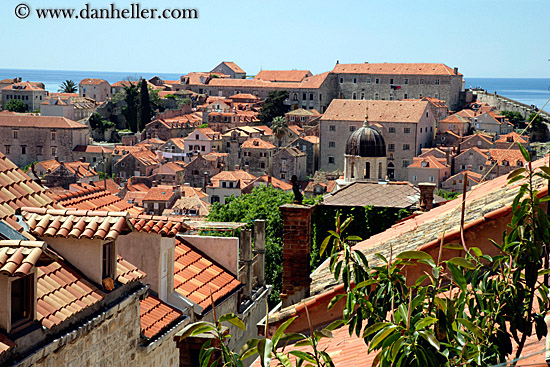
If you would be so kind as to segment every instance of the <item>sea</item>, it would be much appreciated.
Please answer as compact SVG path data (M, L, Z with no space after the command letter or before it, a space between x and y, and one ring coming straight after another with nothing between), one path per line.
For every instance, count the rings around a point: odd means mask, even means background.
M158 75L161 79L170 80L176 80L186 73L123 72L89 71L53 70L11 69L0 69L0 80L8 78L20 77L25 81L34 81L44 83L46 90L53 92L57 92L60 84L67 80L72 80L77 83L85 78L98 78L107 80L110 84L123 80L138 80L142 78L148 79ZM465 88L481 88L492 93L496 92L501 95L528 105L534 105L547 111L550 111L550 102L546 104L550 97L550 78L465 78Z

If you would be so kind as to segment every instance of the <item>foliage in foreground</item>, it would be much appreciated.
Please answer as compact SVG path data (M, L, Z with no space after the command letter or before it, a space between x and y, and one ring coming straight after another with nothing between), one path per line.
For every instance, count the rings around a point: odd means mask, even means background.
M5 106L6 110L10 111L11 112L16 112L21 113L26 112L28 108L26 104L20 100L12 99L7 102Z
M528 337L535 333L539 340L547 333L544 316L548 311L548 295L547 276L550 270L543 270L543 255L547 252L550 238L548 217L540 205L550 197L540 198L533 182L536 176L550 181L550 167L534 172L526 149L520 148L528 164L528 168L521 168L509 174L509 184L524 179L512 205L512 220L500 243L492 241L499 254L491 257L476 246L467 247L463 239L460 244L440 245L437 259L422 251L406 251L388 258L377 253L378 265L370 266L364 254L351 248L349 243L359 238L343 235L352 220L336 218L336 229L323 242L321 252L331 248L330 269L336 280L343 282L347 292L334 298L328 308L340 300L345 301L343 319L320 331L310 330L310 336L284 332L293 319L282 324L270 339L250 339L237 354L227 347L229 336L222 333L221 322L228 322L243 329L243 323L234 315L224 315L216 324L200 323L189 326L184 333L184 337L206 332L214 335L220 343L216 346L205 345L201 353L202 366L242 366L242 360L253 355L259 355L262 366L268 366L273 358L285 367L306 365L317 366L332 366L331 357L319 347L319 340L332 337L332 331L342 323L348 324L349 333L365 339L367 351L377 353L372 365L389 366L485 366L506 362L520 357ZM414 284L407 284L407 270L423 269L423 274L414 280ZM442 260L443 249L463 251L465 255ZM286 343L295 339L299 341L288 348ZM311 348L307 352L295 348L304 346ZM511 342L516 344L515 353Z

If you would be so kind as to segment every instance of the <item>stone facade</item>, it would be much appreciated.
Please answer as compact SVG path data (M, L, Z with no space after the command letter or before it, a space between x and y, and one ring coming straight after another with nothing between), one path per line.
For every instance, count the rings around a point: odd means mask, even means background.
M93 99L98 102L103 102L111 97L111 86L107 81L100 79L87 78L82 80L79 84L79 97L88 97Z
M296 147L300 150L306 154L306 175L312 177L318 169L319 151L319 141L317 137L305 137L303 138L298 138L289 144L289 147Z
M219 173L222 169L221 163L216 159L210 159L210 156L208 159L201 155L197 156L189 163L184 167L183 180L184 183L188 183L192 187L198 187L205 188L209 182L210 178Z
M435 118L429 111L427 102L401 101L369 101L368 104L370 125L382 134L385 142L388 161L387 171L389 179L393 179L405 181L408 179L407 167L423 148L431 146L435 123ZM332 105L321 119L320 128L320 156L319 168L330 173L336 170L343 171L344 165L345 142L354 131L362 126L367 107L367 101L334 100L336 113L331 113ZM414 117L410 112L414 109Z
M298 180L302 181L306 179L306 171L307 157L305 153L301 151L296 147L289 147L279 150L273 157L273 176L286 182L290 182L291 177L296 174Z
M474 173L483 174L485 170L485 165L488 159L488 155L483 151L477 148L471 148L466 150L465 150L454 158L454 163L455 173L467 170L474 172Z
M1 89L2 108L4 109L7 103L11 100L21 100L27 107L28 111L36 111L40 110L40 104L46 99L47 93L42 86L42 88L33 83L23 82L12 84Z

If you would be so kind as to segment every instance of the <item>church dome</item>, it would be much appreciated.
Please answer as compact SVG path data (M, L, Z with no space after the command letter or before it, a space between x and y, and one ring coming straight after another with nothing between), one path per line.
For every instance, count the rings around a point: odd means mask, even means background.
M348 155L364 157L386 157L386 149L384 140L381 134L373 128L369 127L365 120L365 124L360 128L351 134L346 143L346 154Z

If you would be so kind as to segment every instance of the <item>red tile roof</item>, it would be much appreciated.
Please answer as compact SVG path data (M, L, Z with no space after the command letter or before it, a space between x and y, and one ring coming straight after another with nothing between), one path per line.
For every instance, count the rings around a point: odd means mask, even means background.
M73 152L97 153L101 154L102 153L106 153L108 154L113 152L113 149L111 149L106 147L95 145L78 145L73 148Z
M187 298L196 303L203 308L203 311L209 308L212 304L210 296L210 291L215 304L241 287L242 283L239 282L236 277L216 264L209 257L196 251L187 243L180 239L176 239L174 273L174 286L175 290Z
M46 247L46 243L42 241L27 241L5 240L0 242L0 274L17 277L27 275L34 267Z
M358 74L362 73L367 74L371 74L408 75L463 75L459 73L455 73L453 69L441 63L363 63L359 64L336 64L333 70L333 73L345 74L344 73Z
M129 214L124 212L115 212L57 209L29 208L22 208L22 214L30 232L34 235L40 237L52 237L97 239L114 241L122 233L129 233L133 229L128 220Z
M0 126L9 127L24 128L33 127L31 128L54 129L84 129L88 130L88 126L63 117L51 116L22 115L16 114L0 114Z
M164 330L171 325L181 317L183 313L175 308L165 303L159 299L149 294L144 300L140 301L140 314L141 334L148 338L153 338L159 334Z
M246 141L242 143L241 148L250 149L273 149L277 148L274 145L259 138L251 138L246 140Z
M105 83L109 84L106 80L95 78L84 78L79 84L95 85L99 85L103 83Z
M15 229L22 230L22 228L17 222L15 215L15 210L27 206L57 208L62 207L54 202L51 198L46 195L44 188L36 183L0 152L0 220L4 220Z
M160 233L162 236L173 237L179 233L183 233L189 228L184 222L184 218L180 218L164 216L157 216L141 214L130 218L130 221L136 231L148 233Z
M143 279L147 275L142 271L137 268L137 267L125 260L120 256L117 255L117 276L116 280L123 284L128 284L128 283Z
M308 70L262 70L253 78L257 80L262 80L276 82L301 82L304 78L312 76L312 73Z
M521 135L515 132L511 132L511 133L503 135L501 135L499 139L495 141L501 143L503 143L509 142L508 139L510 139L515 143L519 142L520 143L528 143L529 139L529 137L527 136Z
M409 167L416 168L432 168L443 169L448 168L450 167L446 164L446 160L445 158L441 158L439 159L433 156L426 156L424 157L414 157L413 159L413 163L409 165Z
M368 117L370 122L394 122L417 123L422 117L425 111L428 107L428 101L411 101L407 100L399 101L378 101L356 100L334 99L320 119L324 121L330 120L345 121L364 121L366 112L368 107Z
M238 73L245 73L245 71L241 68L234 62L221 62L224 64L232 70L233 72Z
M244 188L247 185L253 180L257 178L246 171L240 170L234 171L223 171L217 174L211 178L211 187L220 187L220 181L237 181L236 187Z
M44 91L44 88L42 88L35 83L27 82L17 82L19 83L14 83L9 85L2 88L4 90L40 90Z
M518 161L522 167L525 163L525 159L519 149L489 149L489 159L488 164L491 164L491 162L497 162L500 166L505 159L510 166L517 166Z
M37 319L43 326L49 329L61 323L67 319L88 307L102 300L105 296L105 294L65 262L58 260L46 266L42 266L38 267L37 276Z
M86 185L89 188L82 188L72 192L55 196L56 195L51 196L56 202L66 208L71 208L81 210L101 210L119 212L124 211L128 211L135 215L143 212L143 209L135 207L131 204L114 195L109 192L104 190L103 182L97 182L98 186Z
M171 187L154 187L150 189L149 190L142 200L145 201L165 201L163 202L169 201L175 194L175 190Z

